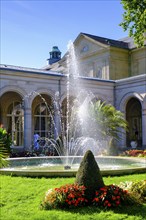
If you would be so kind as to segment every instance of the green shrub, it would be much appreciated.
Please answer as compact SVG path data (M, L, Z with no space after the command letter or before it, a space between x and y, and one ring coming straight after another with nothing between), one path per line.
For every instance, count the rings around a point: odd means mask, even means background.
M141 180L143 181L133 182L128 182L128 181L120 183L120 185L118 185L124 189L128 190L129 193L138 200L142 202L146 202L146 180Z
M5 158L7 158L9 155L10 151L10 147L12 143L11 137L7 132L5 129L1 128L0 129L0 168L5 166L7 165L7 161L6 163Z
M10 147L12 143L11 135L7 133L6 129L2 128L0 128L0 144L3 145L4 148L7 149L8 152L10 152Z
M80 166L76 175L75 183L79 185L82 185L86 187L85 193L87 200L92 200L95 194L95 191L104 186L104 184L100 170L92 152L89 149L85 154L82 161L81 162Z

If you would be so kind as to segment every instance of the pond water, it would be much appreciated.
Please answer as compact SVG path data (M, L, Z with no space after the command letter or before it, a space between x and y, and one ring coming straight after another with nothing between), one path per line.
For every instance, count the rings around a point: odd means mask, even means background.
M71 170L78 170L81 161L83 157L79 156L74 157L70 156L69 156L67 162L65 156L59 157L52 156L50 157L39 157L19 158L10 158L9 161L9 167L2 169L13 170L32 170L37 171L41 170L43 171L64 170L64 166L68 166L67 165L71 166ZM97 156L99 157L95 157L96 160L101 171L102 170L116 170L121 169L134 168L138 167L145 168L146 166L146 159L142 158L119 157L110 157L112 156L103 157ZM72 162L73 161L72 165L70 162Z

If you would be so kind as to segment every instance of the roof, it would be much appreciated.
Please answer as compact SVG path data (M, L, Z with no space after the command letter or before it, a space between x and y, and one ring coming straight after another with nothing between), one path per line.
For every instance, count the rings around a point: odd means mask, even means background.
M110 39L108 38L101 37L85 33L80 33L80 34L88 37L96 41L106 45L117 47L125 49L129 49L128 43L123 41Z
M26 67L16 66L4 64L0 64L0 70L6 70L11 71L22 72L33 73L38 74L51 75L58 76L62 76L62 73L55 71L49 70L49 71L44 69L30 68Z
M63 73L67 72L66 71L65 67L58 62L57 62L53 63L54 64L44 66L42 69L52 71L58 72L63 74Z
M53 46L52 49L53 50L49 53L56 52L60 52L61 53L59 49L58 50L58 46Z

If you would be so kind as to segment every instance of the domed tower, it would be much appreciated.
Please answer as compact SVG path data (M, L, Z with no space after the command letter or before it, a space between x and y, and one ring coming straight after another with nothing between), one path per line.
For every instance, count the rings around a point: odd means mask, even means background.
M53 46L52 50L50 53L49 51L50 57L51 58L47 59L48 63L48 65L50 65L60 60L61 58L61 53L59 49L58 50L58 46Z

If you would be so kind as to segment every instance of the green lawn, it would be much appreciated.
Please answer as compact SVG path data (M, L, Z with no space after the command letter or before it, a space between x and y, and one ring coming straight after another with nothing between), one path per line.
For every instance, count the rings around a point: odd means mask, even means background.
M133 206L120 208L113 210L108 211L101 209L91 207L79 208L72 210L40 210L40 204L44 197L45 193L49 188L53 188L58 187L67 183L73 183L75 178L34 178L18 177L4 176L0 176L1 195L0 204L1 208L0 215L0 220L86 220L122 220L126 219L131 220L142 220L146 219L146 203L141 207ZM146 179L146 174L138 174L136 175L130 175L118 177L103 177L104 181L106 185L114 183L117 184L124 181L131 181L142 180Z

